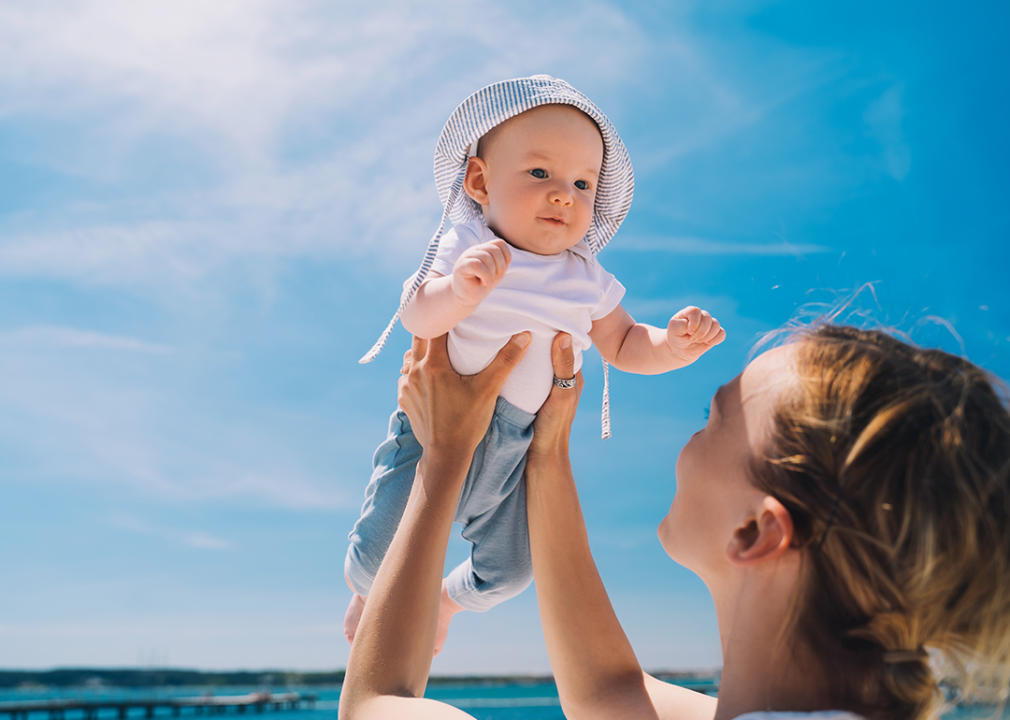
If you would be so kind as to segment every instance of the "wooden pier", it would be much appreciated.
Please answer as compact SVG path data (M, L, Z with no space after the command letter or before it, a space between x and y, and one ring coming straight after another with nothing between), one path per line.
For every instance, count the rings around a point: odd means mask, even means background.
M29 720L30 714L47 713L49 720L67 720L68 713L78 714L79 720L98 720L99 711L113 710L120 720L128 718L131 710L141 709L144 718L154 718L157 710L169 710L172 716L179 716L183 709L191 709L195 715L222 714L232 708L238 713L246 713L251 707L254 712L261 713L265 710L297 710L303 707L314 708L317 696L313 694L257 692L245 695L168 698L105 699L101 700L67 699L0 703L0 716L7 714L10 720Z

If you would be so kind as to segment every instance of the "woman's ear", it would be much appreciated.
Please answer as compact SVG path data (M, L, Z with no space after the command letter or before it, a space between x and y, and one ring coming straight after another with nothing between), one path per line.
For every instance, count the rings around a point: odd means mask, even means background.
M464 181L463 187L468 196L480 205L485 206L489 205L488 182L488 167L485 161L477 156L469 157L466 175Z
M749 516L743 524L736 528L726 550L727 557L731 563L739 567L754 565L765 561L779 559L790 547L793 539L794 529L793 522L788 510L775 497L764 495L754 514Z

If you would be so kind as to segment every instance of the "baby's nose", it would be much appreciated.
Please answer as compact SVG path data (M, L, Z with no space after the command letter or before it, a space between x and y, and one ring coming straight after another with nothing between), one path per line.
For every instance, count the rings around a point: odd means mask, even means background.
M550 200L552 203L566 205L570 205L572 201L572 194L563 189L556 189L551 193Z

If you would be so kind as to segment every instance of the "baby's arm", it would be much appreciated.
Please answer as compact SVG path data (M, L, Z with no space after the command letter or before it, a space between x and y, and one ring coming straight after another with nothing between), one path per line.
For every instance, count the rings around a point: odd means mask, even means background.
M590 337L606 361L621 370L638 374L659 374L691 364L707 351L724 340L726 333L717 320L707 312L692 306L685 308L674 315L665 330L637 322L620 306L602 319L593 322Z
M511 261L510 248L505 241L497 239L490 242L475 245L463 252L454 264L452 274L445 276L433 274L419 287L415 296L403 311L401 318L403 326L416 337L429 339L441 336L471 314L474 310L501 281Z

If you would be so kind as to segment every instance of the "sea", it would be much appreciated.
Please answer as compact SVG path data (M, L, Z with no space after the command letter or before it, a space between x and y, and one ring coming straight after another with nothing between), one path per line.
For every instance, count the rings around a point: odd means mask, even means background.
M565 720L554 682L540 680L516 682L439 682L428 687L426 697L440 700L463 710L479 720ZM28 687L0 690L0 720L5 720L4 704L30 701L69 699L110 700L164 699L186 697L242 695L265 690L263 686L121 688L95 686L83 688L58 688ZM252 720L252 714L261 720L336 720L340 693L340 686L270 687L271 693L294 692L317 695L314 708L275 710L269 709L260 714L250 710L243 714L243 720ZM1010 720L1010 709L999 714L992 706L956 707L944 716L945 720L982 720L990 718ZM216 718L222 720L238 720L240 714L233 710L214 716L197 715L190 709L182 709L180 720ZM111 709L99 712L97 720L117 720L116 710ZM174 717L168 707L155 711L154 719ZM83 712L69 710L63 720L83 720ZM144 712L138 708L130 711L128 717L132 720L144 720ZM32 712L28 720L49 720L48 712ZM696 686L705 687L707 682L703 679Z

